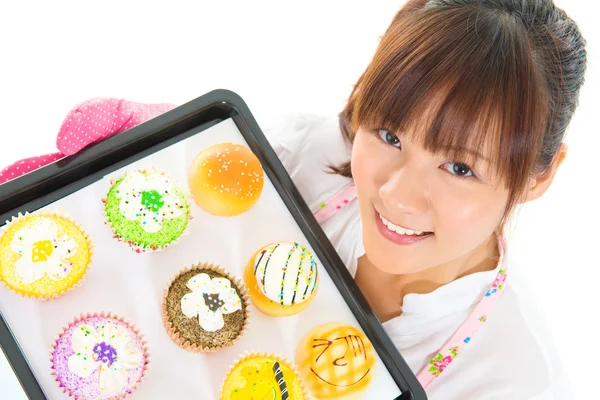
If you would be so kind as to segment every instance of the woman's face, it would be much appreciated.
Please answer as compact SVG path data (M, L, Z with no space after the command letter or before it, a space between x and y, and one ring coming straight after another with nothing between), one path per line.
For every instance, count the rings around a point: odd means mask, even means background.
M397 136L391 132L379 129L370 130L361 126L354 140L351 161L353 177L356 185L363 227L363 239L367 257L380 270L394 274L408 274L415 273L456 260L467 255L488 240L500 223L508 200L509 192L499 179L489 174L487 161L480 159L473 165L467 165L440 155L434 155L409 139L410 135Z

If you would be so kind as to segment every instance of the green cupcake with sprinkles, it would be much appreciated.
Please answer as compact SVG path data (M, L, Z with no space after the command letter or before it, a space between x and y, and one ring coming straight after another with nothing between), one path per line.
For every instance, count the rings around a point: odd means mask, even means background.
M111 228L115 239L125 242L136 252L155 251L163 250L168 246L174 244L187 230L190 218L190 197L182 188L165 173L153 170L137 170L129 173L115 181L111 181L111 187L104 201L106 224Z

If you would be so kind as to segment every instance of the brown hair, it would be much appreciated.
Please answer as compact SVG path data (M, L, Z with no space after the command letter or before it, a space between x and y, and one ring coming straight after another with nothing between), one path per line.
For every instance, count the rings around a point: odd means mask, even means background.
M430 152L448 154L463 160L472 160L471 150L481 153L486 142L496 146L489 162L511 192L502 225L527 188L528 179L544 173L552 163L578 102L579 90L584 81L586 65L586 43L575 22L549 0L411 0L400 10L382 38L372 62L356 83L346 106L340 115L341 132L352 142L359 126L388 129L399 135L419 123L419 129L413 129L413 136ZM332 168L337 173L351 178L351 165L347 163ZM433 106L434 113L425 122L423 111Z

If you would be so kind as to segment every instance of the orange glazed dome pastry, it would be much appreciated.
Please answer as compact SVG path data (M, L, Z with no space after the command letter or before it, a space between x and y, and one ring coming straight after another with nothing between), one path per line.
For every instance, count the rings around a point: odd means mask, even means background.
M0 238L0 280L11 290L23 296L31 297L42 300L50 300L61 296L79 284L80 280L84 278L91 260L92 246L86 234L78 224L70 218L61 214L46 212L40 212L32 214L20 215L6 225Z
M244 275L245 283L249 291L250 297L254 305L263 312L272 316L287 316L296 314L306 308L315 297L318 285L318 273L316 259L310 251L297 243L287 242L279 242L270 244L258 250L251 258L246 267Z
M326 323L311 330L301 341L296 350L295 361L300 371L300 376L303 382L314 397L320 400L350 400L361 399L372 380L375 372L376 355L373 346L365 335L355 327L339 323Z
M193 162L188 179L189 187L195 202L199 207L211 214L218 216L234 216L242 213L253 207L260 197L264 182L264 173L260 162L251 150L241 144L223 143L208 148L201 152Z

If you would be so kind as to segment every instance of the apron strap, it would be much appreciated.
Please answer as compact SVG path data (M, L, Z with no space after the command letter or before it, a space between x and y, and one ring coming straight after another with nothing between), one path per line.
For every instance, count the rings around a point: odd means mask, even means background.
M355 185L351 183L347 185L340 191L324 203L321 203L318 210L313 212L313 213L320 225L344 207L357 196L356 191Z
M507 274L507 266L506 243L505 238L501 238L500 243L503 253L500 268L496 278L486 293L478 303L466 319L426 365L416 376L422 386L426 388L431 384L434 379L439 377L443 371L447 369L452 361L457 357L465 346L470 343L473 337L489 318L490 314L499 301L506 286Z

